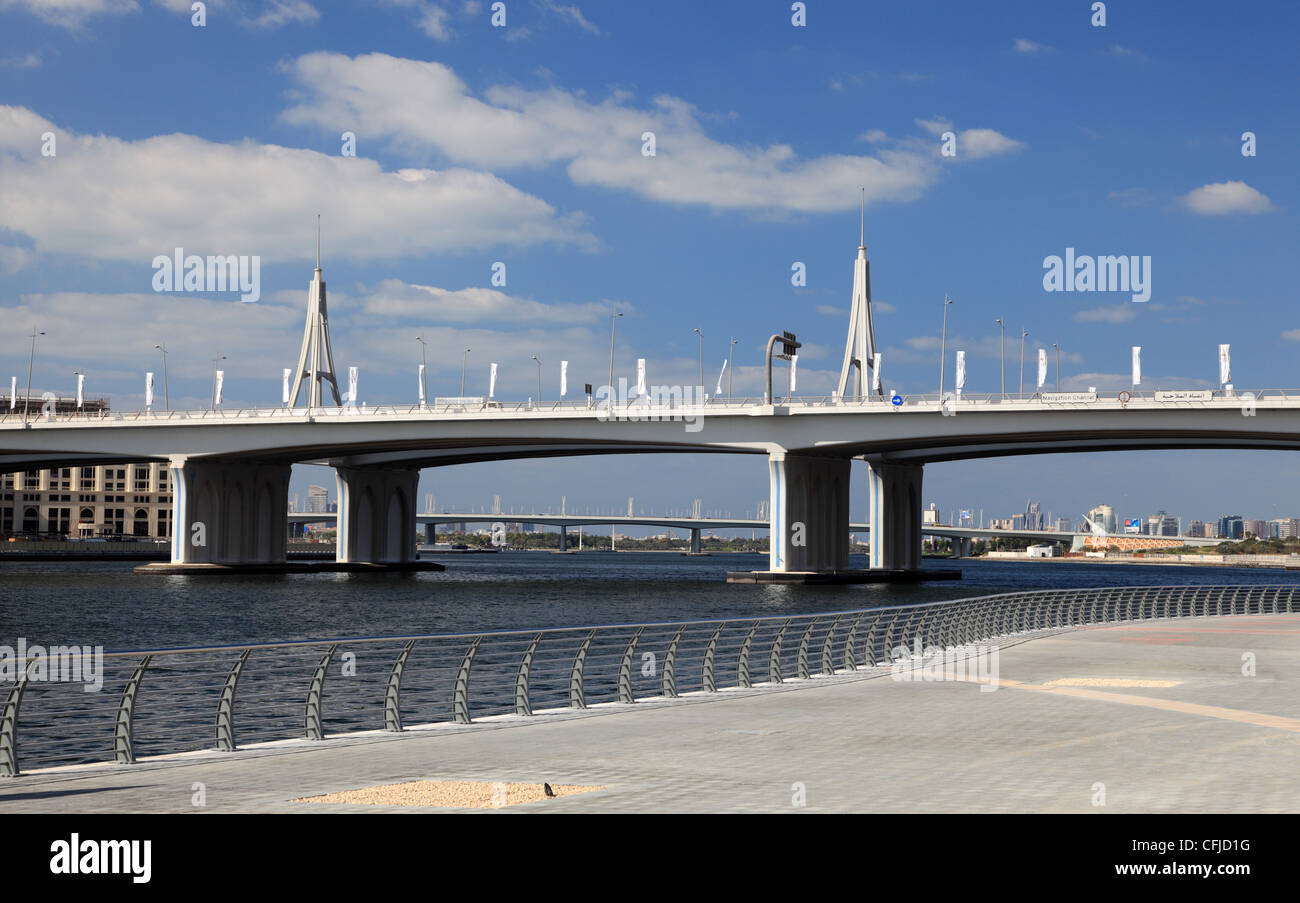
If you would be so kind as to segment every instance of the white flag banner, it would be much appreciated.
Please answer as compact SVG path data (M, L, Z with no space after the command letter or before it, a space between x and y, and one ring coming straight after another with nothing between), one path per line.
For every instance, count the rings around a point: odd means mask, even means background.
M1141 346L1132 346L1132 385L1137 388L1141 381L1140 354Z
M11 412L16 409L16 389L17 379L14 375L11 379L10 406L10 410Z
M1038 351L1038 361L1037 386L1040 390L1044 387L1047 376L1047 357L1045 349L1040 348Z
M728 366L728 361L724 360L717 382L715 393L719 397L722 393L722 382Z
M292 371L288 368L282 369L282 403L287 406L290 404L290 378Z
M789 382L789 394L793 395L797 388L797 366L798 354L792 354L790 359Z
M560 386L560 396L563 397L567 395L567 374L568 360L562 360L561 363Z
M84 386L85 378L84 374L77 374L76 404L78 409L82 409L84 401Z
M646 384L646 359L637 359L637 378L636 395L639 397L647 395Z
M418 400L420 406L424 406L426 402L425 383L425 365L421 364L418 368Z
M214 403L217 407L223 403L223 394L224 374L224 370L217 370L215 374L215 386Z
M358 399L358 388L359 374L357 366L349 366L349 396L352 406L356 406Z
M1225 385L1232 381L1230 370L1230 346L1227 344L1219 344L1219 358L1220 384Z
M490 367L489 398L495 398L495 386L497 377L498 365L496 362L491 362Z
M875 353L874 358L872 379L873 383L872 387L874 392L880 393L882 389L882 378L881 374L882 362L882 353Z
M963 350L956 351L956 389L959 395L965 385L966 377L965 354Z
M147 410L151 410L154 403L154 372L146 372L145 399L145 405Z

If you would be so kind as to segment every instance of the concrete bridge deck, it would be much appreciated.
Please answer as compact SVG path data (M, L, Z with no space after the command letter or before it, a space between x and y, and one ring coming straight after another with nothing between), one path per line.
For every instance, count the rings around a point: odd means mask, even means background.
M807 811L904 812L1292 812L1300 810L1300 779L1294 768L1300 740L1300 614L1163 620L1080 629L1022 641L1000 649L999 690L987 693L971 682L900 682L878 672L789 682L781 686L522 718L512 716L388 735L366 734L319 742L288 741L231 753L200 753L145 761L133 766L95 765L27 774L0 783L0 813L167 812L294 812L461 811L293 802L299 797L418 779L540 782L599 785L607 789L509 808L520 812L795 812L793 784L805 786ZM195 782L205 785L206 807L192 805ZM1254 656L1256 676L1242 676L1243 654Z

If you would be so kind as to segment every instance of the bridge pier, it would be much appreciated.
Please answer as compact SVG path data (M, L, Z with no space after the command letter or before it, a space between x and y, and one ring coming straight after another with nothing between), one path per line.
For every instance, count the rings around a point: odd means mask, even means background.
M290 466L246 461L209 461L177 457L170 460L169 469L173 486L173 511L174 523L170 565L239 565L258 566L285 564Z
M701 532L700 528L691 528L690 533L690 552L697 555L701 554L702 550L701 541Z
M870 568L876 569L916 571L921 568L922 485L924 465L914 464L887 463L878 458L868 457L869 519L871 527Z
M431 546L436 545L437 527L437 523L427 523L425 526L425 544Z
M564 552L568 550L568 546L567 525L561 525L560 528L559 547L559 551Z
M417 561L415 500L418 484L419 470L415 468L354 467L338 461L335 465L338 491L338 521L336 561L340 564L358 564L404 565Z

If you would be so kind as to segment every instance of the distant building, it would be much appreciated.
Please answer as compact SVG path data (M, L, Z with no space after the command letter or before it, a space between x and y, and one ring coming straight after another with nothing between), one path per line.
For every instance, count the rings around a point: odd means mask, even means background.
M1277 518L1270 521L1268 525L1268 538L1285 539L1294 538L1300 534L1300 521L1295 518Z
M1061 517L1056 520L1056 530L1059 532L1073 532L1071 523L1069 518Z
M171 536L172 494L169 472L165 464L151 463L52 468L0 475L0 537L14 535L95 537L113 535L126 535L144 538L167 538Z
M1200 537L1205 536L1205 523L1199 519L1191 521L1185 535L1195 537Z
M308 490L307 497L307 506L306 513L325 513L329 510L328 505L328 491L326 487L315 485L311 485Z
M1118 522L1113 507L1109 505L1102 504L1095 507L1088 512L1088 518L1094 523L1101 527L1108 533L1113 533L1118 532Z
M1028 502L1024 518L1025 530L1042 530L1044 525L1044 520L1040 503L1036 502Z
M1243 538L1244 532L1244 523L1241 515L1225 515L1219 519L1216 532L1216 536L1227 539L1239 539Z
M1266 521L1258 519L1245 520L1243 525L1244 531L1258 538L1267 538L1269 535L1269 527Z
M935 503L931 502L923 511L923 525L939 524L939 512Z

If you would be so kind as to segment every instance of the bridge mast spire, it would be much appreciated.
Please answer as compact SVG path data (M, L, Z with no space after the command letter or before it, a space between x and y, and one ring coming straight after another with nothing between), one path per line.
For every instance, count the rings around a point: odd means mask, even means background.
M307 383L308 406L312 408L322 407L322 384L328 383L335 404L341 406L341 399L335 375L331 344L329 334L325 284L320 263L320 218L318 213L317 260L313 278L309 286L308 308L303 341L296 373L289 398L290 407L296 406L305 379Z
M870 298L869 266L865 244L865 189L863 187L860 210L860 245L854 268L854 279L850 318L845 354L838 385L838 394L842 399L862 397L870 391L870 384L864 385L865 374L869 368L873 368L876 350Z

